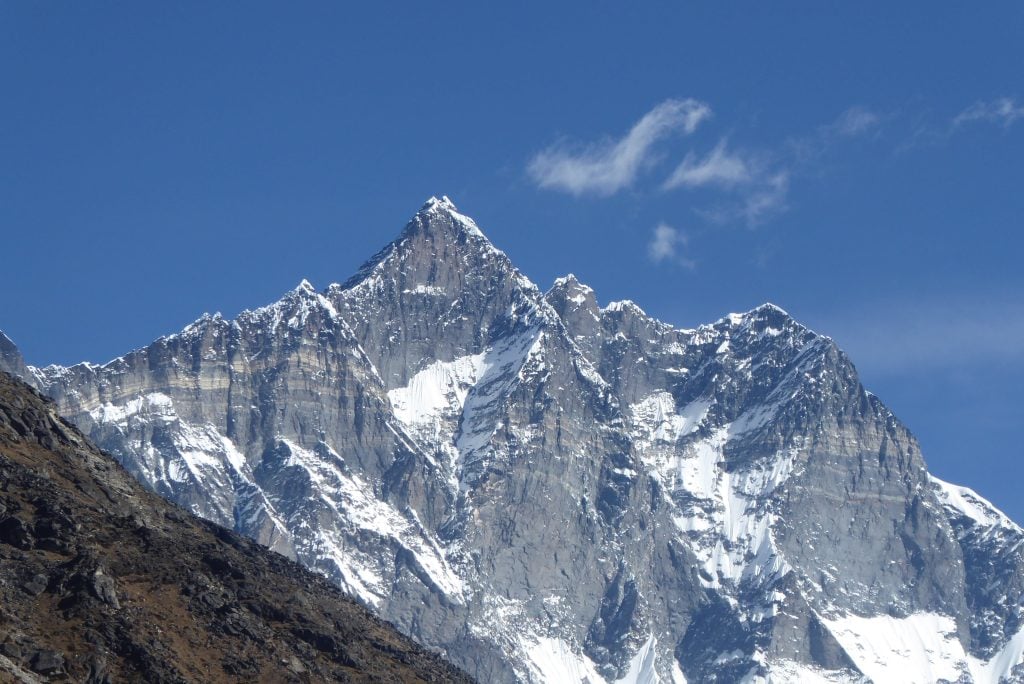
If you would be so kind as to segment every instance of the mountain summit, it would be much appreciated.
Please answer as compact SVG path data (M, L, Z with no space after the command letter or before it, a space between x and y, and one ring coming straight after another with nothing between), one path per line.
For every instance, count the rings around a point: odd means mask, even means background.
M322 573L411 636L446 655L481 681L592 682L777 681L1022 681L1024 644L1024 533L975 493L931 478L915 438L859 380L853 364L837 346L770 304L693 329L678 329L652 318L632 301L599 306L594 290L568 275L544 294L446 198L431 198L393 241L348 280L319 292L304 286L275 303L229 320L213 316L104 365L22 370L64 413L150 488L216 522L234 529Z

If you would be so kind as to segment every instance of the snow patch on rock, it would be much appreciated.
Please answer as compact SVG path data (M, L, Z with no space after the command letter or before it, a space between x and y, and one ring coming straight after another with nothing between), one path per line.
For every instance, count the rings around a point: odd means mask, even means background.
M705 418L712 403L710 399L699 399L690 403L677 412L675 398L667 391L661 390L653 393L629 408L632 435L643 448L652 446L656 442L675 444L681 437L696 431Z
M577 654L563 639L541 636L524 648L528 670L527 677L528 682L539 684L582 683L598 684L606 681L599 674L594 663L583 654Z
M700 430L711 406L711 401L701 399L690 403L677 413L674 408L674 399L666 392L657 392L631 407L631 431L643 462L651 473L663 486L679 509L674 520L685 541L702 562L703 575L709 586L718 587L724 582L734 585L746 577L768 579L786 573L787 566L777 551L770 531L776 520L765 505L765 499L790 476L797 456L793 450L778 453L775 458L756 462L739 471L726 468L725 448L729 440L767 422L773 412L769 409L745 414L737 421L710 431L708 436L696 440L692 436Z
M340 527L351 527L392 540L412 555L421 570L428 575L432 583L450 599L461 602L465 589L463 581L450 565L441 546L413 515L405 516L388 503L377 498L371 485L358 475L344 470L342 458L327 447L325 456L304 448L283 437L278 437L291 454L285 465L305 469L319 497L333 512ZM389 587L382 578L381 563L355 554L347 547L339 530L324 527L317 540L321 546L322 560L332 561L340 571L348 588L374 606L389 595Z
M960 515L971 520L974 524L989 528L1002 528L1024 534L1024 530L1000 511L990 502L969 488L949 483L929 474L929 480L938 487L936 491L940 502Z
M907 684L932 684L940 680L955 681L970 670L968 657L957 636L956 625L952 617L935 613L922 612L899 618L886 615L867 617L852 615L822 620L830 632L843 648L860 671L874 682L899 682Z
M657 654L657 641L652 634L639 649L631 660L626 674L615 682L617 684L658 684L662 681L656 670Z
M976 684L989 683L995 684L1008 678L1014 668L1024 662L1024 627L1004 645L1002 649L991 658L985 661L970 656L968 660L971 674Z

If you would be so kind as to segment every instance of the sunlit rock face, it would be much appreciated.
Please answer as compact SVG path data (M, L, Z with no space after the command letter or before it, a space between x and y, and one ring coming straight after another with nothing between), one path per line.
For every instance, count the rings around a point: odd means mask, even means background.
M61 410L149 487L202 516L234 529L323 573L408 634L446 655L482 681L862 681L992 681L1021 674L1024 532L974 493L930 478L913 435L859 382L855 368L838 347L770 304L693 329L677 329L653 319L632 301L599 306L594 290L568 275L543 294L447 198L431 199L392 242L347 281L319 291L305 281L275 304L236 317L204 316L182 331L102 366L28 368L9 349L0 359L58 401Z

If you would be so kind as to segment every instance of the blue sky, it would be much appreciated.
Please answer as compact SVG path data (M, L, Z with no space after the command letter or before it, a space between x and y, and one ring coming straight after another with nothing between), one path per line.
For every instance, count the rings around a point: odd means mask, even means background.
M1024 7L1019 3L792 3L649 3L641 11L622 3L448 3L441 9L417 3L361 7L339 3L99 3L0 3L0 224L4 253L0 324L34 364L104 361L183 326L205 311L237 312L275 299L305 276L319 287L344 279L395 233L430 194L449 194L541 288L569 270L596 288L601 301L630 298L667 322L688 327L771 300L849 350L864 379L918 435L935 474L973 487L1024 522L1022 422L1024 415L1024 240L1021 236L1024 123Z

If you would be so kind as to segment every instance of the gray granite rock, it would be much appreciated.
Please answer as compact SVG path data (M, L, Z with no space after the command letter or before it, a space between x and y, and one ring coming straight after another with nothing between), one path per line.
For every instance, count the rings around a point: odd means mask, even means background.
M405 632L446 655L481 681L790 681L798 678L992 681L1011 672L1022 645L1022 531L978 496L930 477L914 437L859 381L854 365L836 345L770 304L688 331L657 322L630 301L599 307L594 291L568 275L544 295L446 198L432 198L397 238L347 281L318 292L305 282L278 302L229 320L214 315L105 365L25 370L73 421L152 489L211 520L235 529L325 574Z

